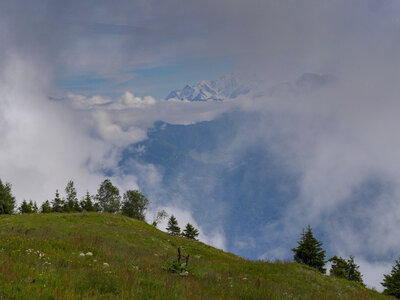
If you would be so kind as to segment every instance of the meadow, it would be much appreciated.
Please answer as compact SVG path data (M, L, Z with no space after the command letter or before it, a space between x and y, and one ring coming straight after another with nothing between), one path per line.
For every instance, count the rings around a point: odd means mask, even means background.
M174 299L348 299L392 299L356 283L341 279L324 275L309 267L291 262L250 261L207 245L198 241L169 235L144 222L118 215L95 213L80 213L72 214L53 213L45 214L0 215L0 299ZM177 264L177 252L180 247L183 256L189 255L188 264L183 264L185 257ZM176 265L182 268L175 273Z

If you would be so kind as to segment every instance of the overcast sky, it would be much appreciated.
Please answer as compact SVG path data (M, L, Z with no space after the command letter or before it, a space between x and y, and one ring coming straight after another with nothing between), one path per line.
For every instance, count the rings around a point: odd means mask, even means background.
M231 153L251 138L263 141L294 172L301 174L300 195L277 224L262 224L266 238L293 237L306 222L321 226L330 248L347 257L351 253L358 256L366 282L379 288L382 275L400 254L400 158L399 113L400 2L393 0L340 0L336 1L318 0L241 1L235 0L201 1L12 1L2 0L0 8L0 179L12 183L17 200L32 199L40 203L52 197L55 189L63 189L68 179L73 178L80 189L95 192L107 169L116 169L123 149L130 144L147 139L146 131L157 119L180 125L213 119L222 113L234 109L259 112L266 118L237 137ZM238 72L249 81L256 81L260 92L282 82L292 82L305 72L334 75L334 83L310 93L286 93L257 97L247 96L227 103L194 103L162 101L169 91L200 80L214 79L232 71ZM117 170L112 180L122 188L139 188L137 177L119 175ZM152 165L141 166L139 176L144 176L156 186L161 176ZM226 237L219 231L207 239L222 248ZM189 211L177 211L184 219L196 222ZM277 246L264 257L279 256L281 249ZM359 220L363 227L355 227L349 218Z

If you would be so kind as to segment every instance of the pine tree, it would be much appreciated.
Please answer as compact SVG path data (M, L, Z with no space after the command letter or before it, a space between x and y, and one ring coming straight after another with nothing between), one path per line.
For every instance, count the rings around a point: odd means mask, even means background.
M47 199L46 201L42 203L40 211L42 213L50 213L52 212L52 208L49 201Z
M119 212L120 208L120 200L121 198L119 193L119 189L113 185L109 179L105 179L101 184L95 197L97 201L101 211L109 213L115 213Z
M145 221L145 212L150 202L149 201L140 191L136 190L129 190L124 193L123 198L122 209L122 214L142 221Z
M171 235L174 235L179 236L181 233L180 226L179 228L177 220L172 214L170 218L169 217L168 225L166 229Z
M23 201L20 206L19 208L19 212L22 214L31 213L33 212L32 209L31 205L26 202L28 201L24 200Z
M79 200L74 200L73 205L72 211L75 212L82 212L82 209L79 202L77 201Z
M56 190L55 197L52 202L52 208L53 212L63 212L64 210L64 201L60 198L58 190Z
M29 204L31 206L33 214L34 213L38 213L39 211L36 201L34 202L32 202L32 199Z
M199 234L198 230L195 228L189 223L188 223L185 228L183 232L183 236L187 238L196 240L196 239Z
M92 212L96 211L96 210L92 201L92 197L90 195L88 191L87 192L85 198L82 199L80 203L81 209L87 212Z
M322 248L322 242L318 241L313 235L310 225L308 225L307 230L302 232L301 240L297 242L299 247L291 249L294 253L294 260L299 263L305 264L314 268L315 268L322 273L326 273L326 269L324 268L325 262L325 252Z
M360 282L358 283L363 283L362 276L359 270L359 266L354 262L354 258L351 254L350 257L347 261L347 267L348 265L347 271L347 275L348 275L347 279L351 281Z
M350 257L347 261L341 257L334 256L327 261L332 262L332 263L330 271L330 275L346 279L352 281L358 282L362 284L363 284L361 272L360 274L359 270L359 266L354 262L354 258L351 254Z
M385 274L384 277L383 282L381 283L385 288L383 292L384 294L393 296L399 299L400 299L400 257L399 259L395 261L395 264L392 269L390 274Z
M11 183L5 183L4 185L0 178L0 214L11 214L14 212L15 204L15 199L11 191Z

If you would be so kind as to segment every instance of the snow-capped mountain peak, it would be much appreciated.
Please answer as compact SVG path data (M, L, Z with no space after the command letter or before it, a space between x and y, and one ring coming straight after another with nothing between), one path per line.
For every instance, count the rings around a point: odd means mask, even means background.
M166 98L166 100L171 99L176 99L190 101L207 101L211 100L218 101L222 101L225 99L230 99L235 98L240 95L248 93L250 89L242 84L234 74L230 74L213 81L207 81L203 80L199 82L192 85L186 85L183 89L179 90L175 90L170 93Z

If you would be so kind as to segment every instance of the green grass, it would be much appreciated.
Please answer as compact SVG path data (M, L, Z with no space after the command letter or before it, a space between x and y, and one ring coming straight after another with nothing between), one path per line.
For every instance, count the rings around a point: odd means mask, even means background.
M175 299L347 299L391 299L352 282L322 275L309 267L289 262L257 262L246 260L196 241L168 235L143 222L117 215L97 214L54 214L0 215L0 299ZM190 254L187 277L165 270L168 263L176 260L178 246L182 249L183 255ZM79 256L90 251L94 256Z

